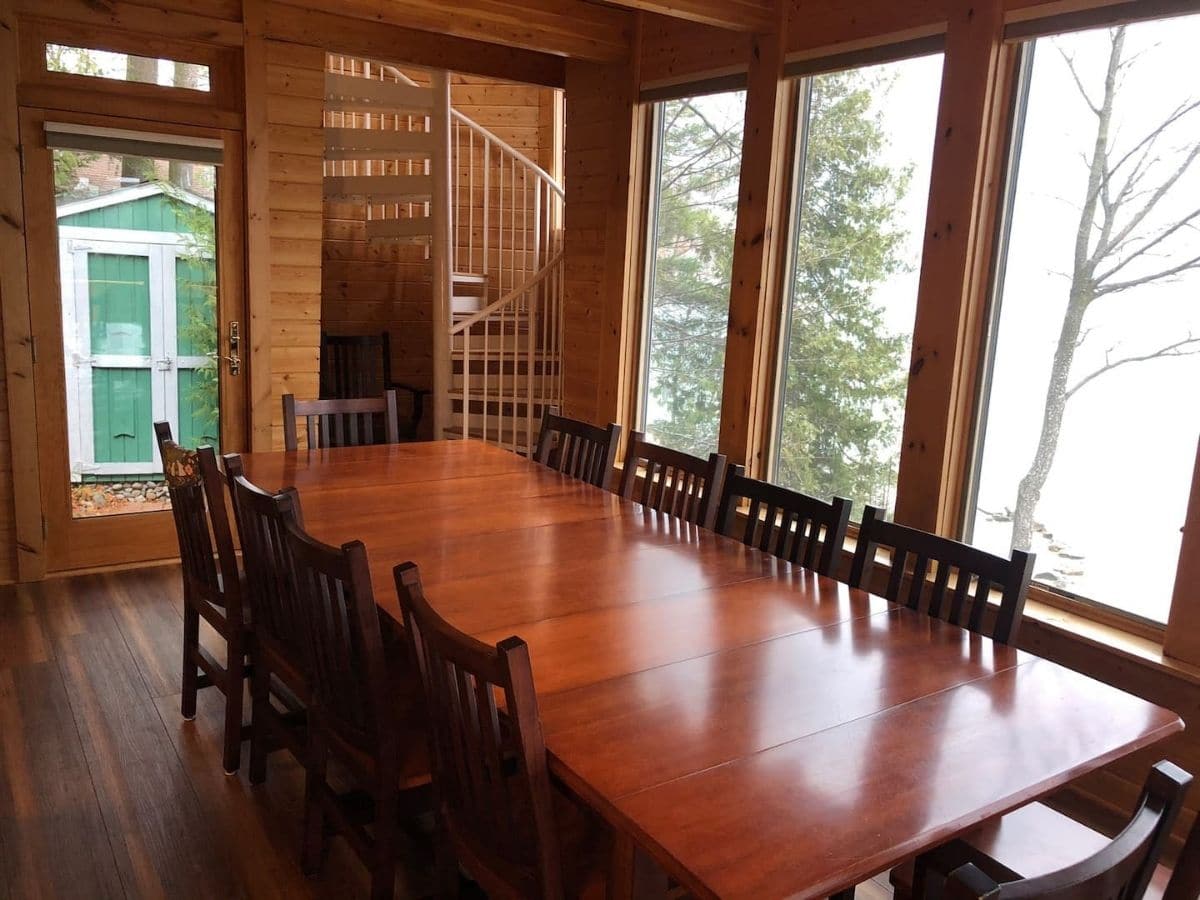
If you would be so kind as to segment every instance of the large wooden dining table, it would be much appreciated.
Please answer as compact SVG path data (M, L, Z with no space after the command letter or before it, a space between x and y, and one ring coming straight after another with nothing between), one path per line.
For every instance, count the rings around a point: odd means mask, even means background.
M1178 715L1042 658L947 625L576 481L500 449L468 440L433 443L245 455L246 475L265 488L297 487L307 530L331 544L361 539L367 547L378 605L398 615L391 567L406 560L417 562L428 598L453 625L488 642L517 634L529 643L551 769L565 786L609 822L621 847L639 848L698 897L734 898L826 897L1183 728Z

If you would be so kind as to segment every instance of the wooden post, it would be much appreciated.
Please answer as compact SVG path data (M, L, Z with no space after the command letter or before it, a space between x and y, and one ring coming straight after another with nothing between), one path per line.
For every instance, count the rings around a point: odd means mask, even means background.
M787 182L789 84L782 80L786 35L786 4L781 4L780 22L774 32L752 36L731 286L720 426L719 449L733 463L744 464L752 475L761 475L766 427L771 418L772 386L780 310L781 281Z
M264 0L244 0L245 136L246 182L245 187L247 224L246 228L247 284L246 311L248 326L243 345L248 347L248 396L251 451L273 450L272 424L275 413L272 402L272 298L269 183L270 177L267 95L268 80Z
M617 105L614 125L612 169L614 178L609 197L605 238L605 263L602 286L601 353L599 386L595 421L598 425L613 422L624 424L626 434L631 424L632 380L638 376L634 350L644 242L643 213L645 153L645 120L639 109L641 42L643 14L638 13L635 22L630 63L615 66L613 100Z
M3 326L9 443L13 496L16 567L16 578L22 581L41 579L46 571L36 419L32 329L28 296L19 122L17 112L17 19L11 0L0 0L0 315Z
M432 73L431 86L434 95L433 110L430 121L435 143L432 158L433 195L431 207L433 236L431 248L432 274L434 384L433 389L433 424L435 440L441 440L448 425L450 407L448 393L452 382L450 349L451 261L452 234L451 199L450 84L449 73L443 70ZM464 398L463 408L464 424L463 435L467 433L468 401Z
M912 526L943 533L954 533L959 526L961 489L969 450L970 416L974 399L977 349L987 292L986 278L1002 148L1002 103L1009 81L1004 77L1013 56L1003 48L1004 0L979 0L969 4L953 4L948 26L937 135L932 164L936 184L929 201L901 454L896 519Z

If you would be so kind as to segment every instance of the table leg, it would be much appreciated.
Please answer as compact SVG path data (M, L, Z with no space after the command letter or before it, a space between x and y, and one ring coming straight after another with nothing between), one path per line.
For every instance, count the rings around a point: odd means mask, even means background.
M667 877L664 871L625 833L618 831L613 834L612 851L608 875L607 900L661 900L667 893Z

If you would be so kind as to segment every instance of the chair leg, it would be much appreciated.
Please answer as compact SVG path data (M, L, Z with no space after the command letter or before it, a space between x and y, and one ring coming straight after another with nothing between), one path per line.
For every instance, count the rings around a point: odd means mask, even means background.
M244 688L242 671L244 667L244 651L239 642L230 642L227 651L225 683L225 708L223 762L225 774L234 775L240 767L242 734L243 696Z
M373 843L373 862L371 868L371 900L392 900L394 893L398 828L398 788L394 774L385 765L381 774L388 780L377 787L375 799L375 811Z
M181 714L185 720L193 720L196 715L198 679L199 674L196 659L199 643L199 613L185 598L183 614L182 684L181 689Z
M435 828L435 856L437 895L448 900L457 900L460 894L460 874L457 860L443 826L439 821Z
M251 732L250 761L249 779L252 784L260 784L265 781L268 744L274 712L270 706L270 676L268 668L261 656L255 662L255 667L251 682L253 728Z
M324 793L327 787L326 783L328 756L323 740L315 727L310 724L308 745L305 763L306 776L305 780L304 825L302 844L302 869L307 876L312 877L318 875L323 867L325 843L324 822Z

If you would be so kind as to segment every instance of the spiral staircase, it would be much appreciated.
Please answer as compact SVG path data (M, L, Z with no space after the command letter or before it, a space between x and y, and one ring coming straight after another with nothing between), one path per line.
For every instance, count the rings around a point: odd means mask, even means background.
M527 455L535 445L543 409L558 405L562 394L563 188L532 160L450 105L450 72L409 75L394 66L330 54L325 73L325 198L365 203L367 240L411 243L422 247L432 269L434 342L433 415L436 438L478 438Z

